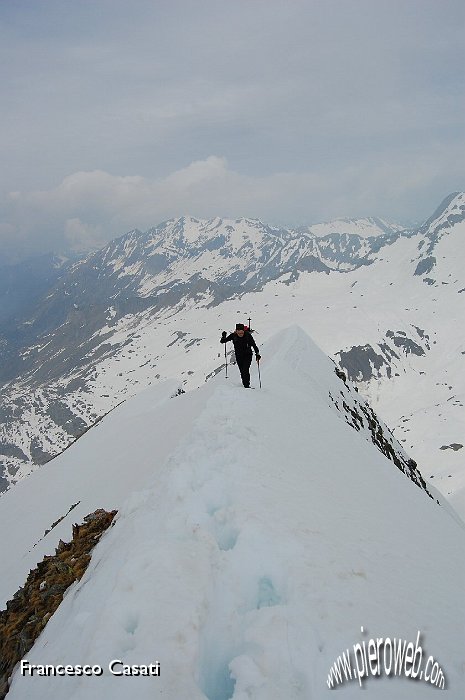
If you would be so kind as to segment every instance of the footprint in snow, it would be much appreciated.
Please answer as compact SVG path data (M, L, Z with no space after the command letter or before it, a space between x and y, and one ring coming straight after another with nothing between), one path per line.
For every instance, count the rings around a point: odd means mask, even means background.
M272 607L281 604L281 598L276 591L272 581L269 577L263 576L258 583L258 590L256 608L259 609L265 607Z
M233 513L228 509L223 508L218 510L213 510L213 513L211 517L213 534L217 542L219 549L223 551L227 551L231 550L235 547L240 531L235 525L233 519Z

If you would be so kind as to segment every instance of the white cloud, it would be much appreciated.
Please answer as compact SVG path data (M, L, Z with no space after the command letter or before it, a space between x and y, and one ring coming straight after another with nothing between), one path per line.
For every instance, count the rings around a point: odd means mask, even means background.
M453 183L456 179L456 151L452 149L445 163L447 173L439 169L434 154L410 153L398 154L391 161L359 162L337 170L275 173L270 175L255 176L239 173L230 168L225 158L213 156L197 161L162 178L150 179L139 176L116 176L104 171L78 172L68 176L56 187L48 190L10 193L6 199L0 219L0 244L6 253L16 247L22 254L46 251L82 250L95 248L133 228L146 229L172 217L191 215L201 218L246 216L284 225L311 223L338 217L376 215L388 218L393 210L399 214L392 219L407 218L418 210L418 197L424 198L423 218L427 217L439 203L440 198L456 187L441 192L441 197L431 198L430 192L437 188L438 179L448 175Z
M464 186L462 67L465 53L462 32L463 0L410 0L320 0L204 1L170 0L169 4L143 0L129 5L126 0L101 0L97 3L61 3L45 0L39 4L0 3L0 75L4 108L0 114L0 149L3 155L0 176L0 254L17 255L65 245L96 245L133 227L146 228L174 215L189 214L200 216L256 216L275 223L302 223L339 216L376 214L391 219L425 217L443 196Z

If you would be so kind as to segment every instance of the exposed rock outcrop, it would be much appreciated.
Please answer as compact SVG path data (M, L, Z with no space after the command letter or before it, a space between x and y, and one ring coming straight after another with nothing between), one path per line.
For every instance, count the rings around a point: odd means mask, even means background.
M72 583L81 579L90 561L92 551L102 535L112 523L117 511L107 512L101 508L83 518L85 523L73 525L73 540L67 543L60 540L54 555L46 556L29 574L25 583L7 603L6 610L0 611L0 700L4 698L8 691L8 683L15 666L33 645L48 621L60 604L66 591Z

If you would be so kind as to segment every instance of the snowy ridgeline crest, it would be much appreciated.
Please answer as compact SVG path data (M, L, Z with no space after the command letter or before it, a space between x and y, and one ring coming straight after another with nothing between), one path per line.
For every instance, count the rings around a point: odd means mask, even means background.
M451 699L461 699L464 681L463 632L463 529L446 507L440 508L375 447L358 393L301 329L295 325L278 333L260 348L267 359L264 389L245 392L236 376L216 376L196 390L177 395L176 383L150 388L124 403L61 455L0 498L0 530L4 532L14 513L16 526L0 544L2 594L7 600L25 578L31 561L53 550L60 539L68 540L72 522L91 510L90 502L111 503L119 517L98 544L82 580L70 588L27 656L29 664L99 664L104 671L100 677L33 677L14 673L9 693L10 700L61 700L65 697L81 700L103 696L124 700L131 694L142 700L159 695L169 700L306 700L325 697L327 675L338 654L359 640L361 625L374 637L414 639L420 629L423 647L439 659ZM411 678L367 678L366 690L380 700L423 700L429 688ZM112 658L130 664L161 663L160 677L116 679L107 669ZM354 700L361 692L357 681L345 683L341 691ZM43 495L40 509L31 508L38 491ZM78 505L52 528L58 514L67 514L70 503ZM49 533L33 548L45 529ZM400 457L402 449L389 440ZM50 478L55 488L45 488Z
M405 475L431 498L435 498L428 487L415 461L409 457L390 429L381 421L366 400L360 395L356 386L348 380L345 374L335 363L322 353L314 343L297 325L285 331L288 335L295 334L299 350L291 363L302 373L308 376L312 373L326 378L328 387L327 393L330 401L330 406L335 408L344 418L345 422L358 432L362 434L389 460ZM307 366L308 360L315 357L319 358L318 364L311 363ZM339 381L335 382L334 376L328 372L332 366ZM273 346L276 341L274 338L271 342L271 352L273 356ZM271 364L271 373L273 377L274 355ZM278 358L282 357L278 351Z

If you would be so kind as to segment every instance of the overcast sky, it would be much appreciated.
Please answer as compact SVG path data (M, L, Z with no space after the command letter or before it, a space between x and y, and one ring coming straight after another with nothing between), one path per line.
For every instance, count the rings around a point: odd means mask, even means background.
M1 88L0 133L0 261L47 250L82 249L98 245L135 227L145 229L170 217L190 214L199 217L257 217L271 223L293 225L317 222L343 216L378 216L400 223L425 220L448 193L465 188L464 116L465 112L465 3L461 0L72 0L0 0L0 74Z

